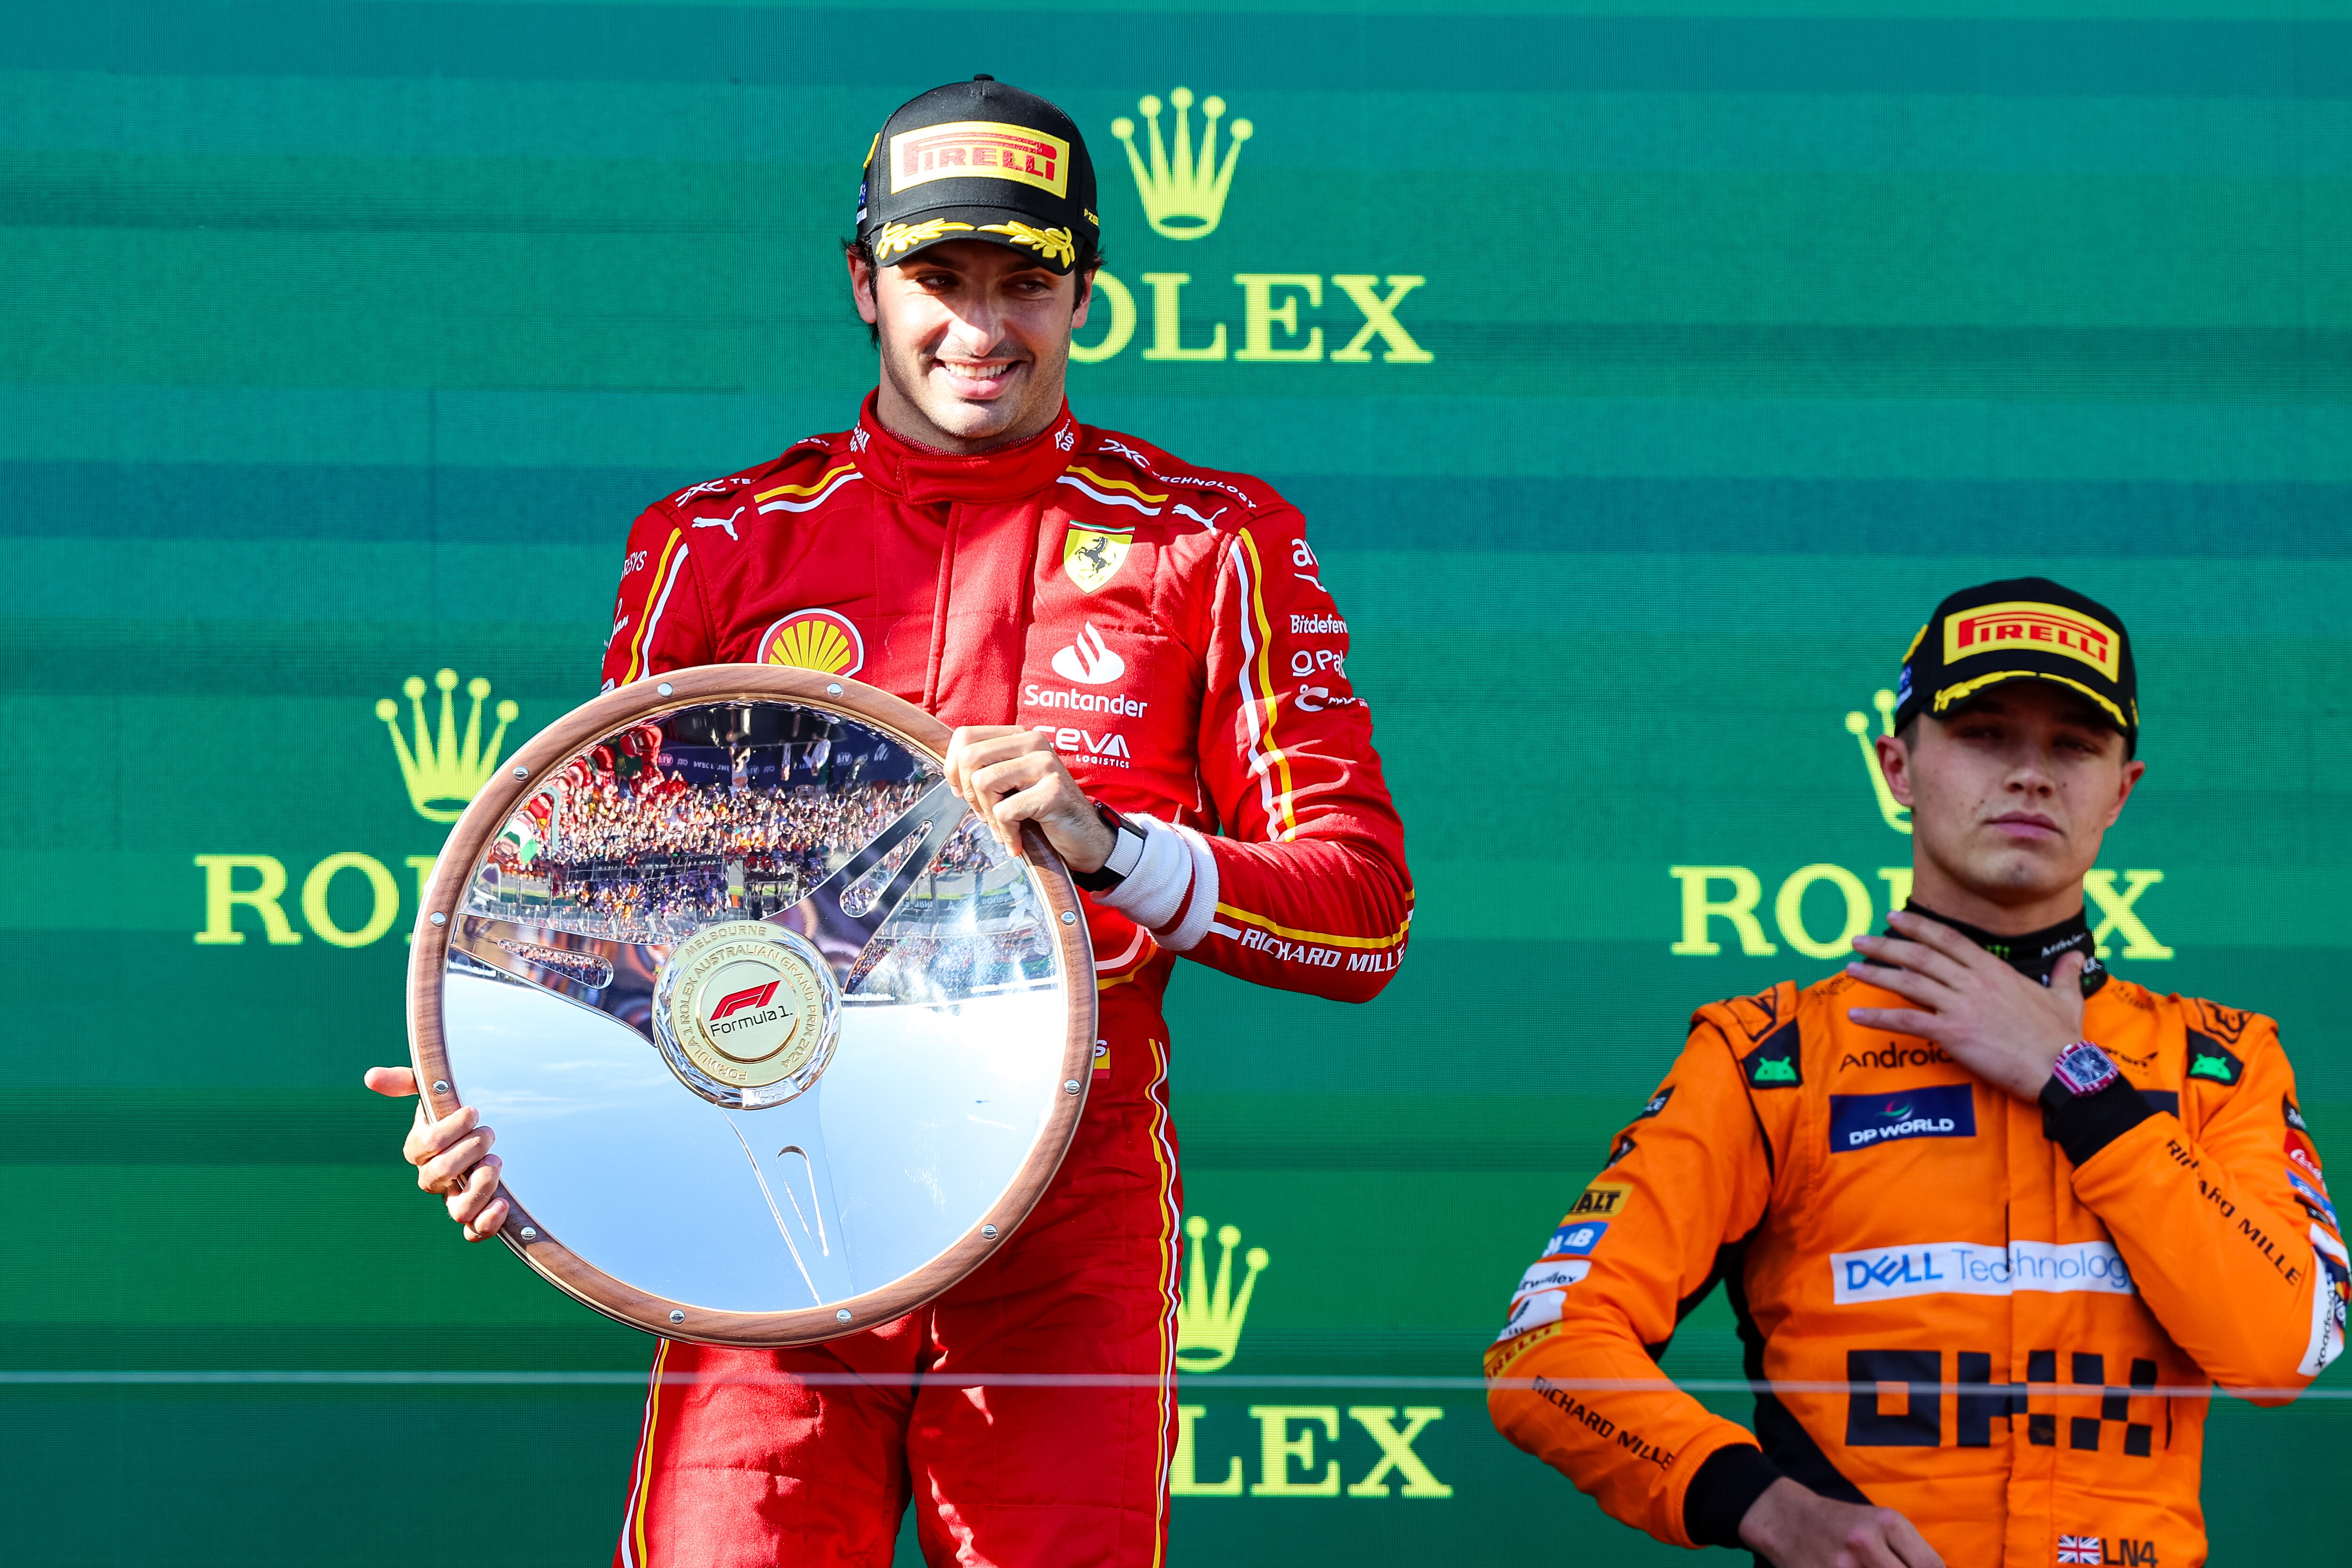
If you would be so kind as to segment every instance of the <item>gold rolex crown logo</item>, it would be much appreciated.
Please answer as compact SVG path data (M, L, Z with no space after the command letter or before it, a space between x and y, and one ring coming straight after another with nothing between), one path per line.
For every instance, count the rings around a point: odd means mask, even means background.
M1185 1220L1190 1258L1188 1284L1177 1310L1177 1364L1181 1371L1199 1373L1214 1371L1229 1363L1235 1352L1258 1275L1268 1266L1269 1255L1264 1247L1252 1247L1245 1256L1247 1272L1237 1297L1232 1292L1232 1263L1242 1233L1231 1224L1219 1228L1217 1237L1222 1248L1213 1292L1208 1284L1203 1243L1210 1227L1205 1218L1196 1215Z
M460 680L455 669L444 668L433 679L440 693L437 734L429 727L424 698L427 684L422 677L410 676L403 686L413 713L414 744L400 732L397 703L391 698L379 699L374 710L390 733L412 804L420 816L437 823L453 823L496 768L506 728L520 713L516 701L502 700L495 709L497 724L485 747L481 736L483 710L492 684L479 676L466 684L473 703L460 740L456 720L453 694Z
M1149 122L1150 154L1149 168L1135 143L1134 121L1123 116L1112 121L1111 132L1124 144L1150 226L1170 239L1187 240L1206 237L1218 226L1242 143L1251 138L1254 129L1248 119L1234 119L1229 129L1230 142L1221 166L1216 156L1217 127L1227 105L1213 94L1202 101L1205 121L1197 156L1192 146L1190 111L1195 99L1190 89L1180 85L1169 96L1176 110L1172 164L1163 144L1160 121L1160 101L1156 96L1145 95L1137 105Z
M1867 716L1858 710L1850 710L1845 717L1845 728L1854 736L1884 820L1891 828L1907 835L1912 833L1909 809L1895 800L1879 765ZM1896 705L1894 691L1882 689L1874 695L1873 703L1879 715L1882 735L1892 736L1895 732L1894 716Z

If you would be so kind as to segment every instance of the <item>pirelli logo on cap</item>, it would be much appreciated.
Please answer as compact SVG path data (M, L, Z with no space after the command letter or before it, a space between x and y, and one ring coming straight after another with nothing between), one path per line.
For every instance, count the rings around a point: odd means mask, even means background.
M894 195L930 181L944 178L995 178L1020 182L1066 198L1069 146L1064 140L1033 130L998 122L969 121L941 124L894 135L890 142L890 188Z
M2045 603L2012 602L1981 606L1951 615L1945 623L1943 658L1947 667L1986 653L2042 650L2060 653L2095 668L2110 682L2120 679L2120 640L2109 626L2079 612Z

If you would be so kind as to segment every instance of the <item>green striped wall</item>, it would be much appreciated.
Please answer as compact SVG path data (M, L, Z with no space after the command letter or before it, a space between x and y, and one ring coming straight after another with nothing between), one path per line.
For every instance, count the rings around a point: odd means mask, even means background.
M1307 508L1408 826L1423 900L1412 958L1385 997L1360 1013L1187 973L1174 998L1190 1208L1270 1251L1233 1365L1190 1382L1202 1479L1260 1469L1252 1402L1442 1404L1417 1447L1451 1499L1181 1499L1180 1563L1664 1561L1488 1431L1474 1394L1267 1393L1248 1377L1468 1375L1517 1268L1669 1059L1696 1002L1829 969L1772 920L1773 893L1801 867L1844 867L1877 898L1909 845L1881 822L1849 731L1927 605L1960 582L2046 571L2117 605L2139 642L2150 773L2103 864L2161 876L2132 908L2169 959L2116 959L2130 975L2279 1016L2323 1146L2352 1120L2352 1044L2332 984L2346 952L2352 509L2352 6L2336 0L1491 2L1473 15L1396 4L946 5L895 12L732 4L86 3L11 7L0 34L1 722L28 763L0 834L0 960L15 1004L0 1040L0 1346L12 1563L393 1564L448 1550L495 1563L580 1563L609 1551L647 1343L562 1301L501 1254L461 1248L391 1157L404 1116L355 1089L360 1068L400 1055L401 938L336 947L299 910L304 873L345 850L406 871L440 837L406 800L373 703L443 665L489 678L532 730L589 694L623 529L645 500L844 423L874 371L835 252L871 127L921 88L984 69L1066 104L1102 157L1107 247L1142 318L1120 354L1073 371L1080 416L1272 480ZM2207 1498L2222 1561L2323 1545L2344 1405L2216 1412ZM1181 245L1150 233L1108 121L1182 82L1255 122L1217 231ZM1183 342L1243 341L1241 272L1316 275L1328 358L1309 364L1153 361L1150 274L1185 271ZM205 944L202 854L275 857L299 944ZM1685 956L1675 864L1752 869L1772 956ZM1423 276L1396 314L1430 362L1329 363L1360 323L1338 275ZM1666 1364L1685 1377L1737 1373L1719 1300L1691 1320ZM44 1384L25 1373L332 1373L343 1382ZM352 1382L407 1371L584 1374L572 1384ZM1804 942L1835 936L1843 905L1822 884L1796 910ZM365 923L359 877L329 891L333 927ZM1377 1454L1352 1426L1336 1451L1350 1481ZM465 1483L470 1455L495 1455L503 1490Z

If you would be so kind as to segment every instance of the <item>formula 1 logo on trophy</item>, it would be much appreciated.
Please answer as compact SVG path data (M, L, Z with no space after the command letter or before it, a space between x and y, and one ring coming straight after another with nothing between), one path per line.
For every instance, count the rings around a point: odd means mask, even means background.
M821 669L749 664L683 670L615 689L551 725L497 765L502 726L483 742L478 719L488 683L474 682L475 719L457 740L446 670L439 737L428 737L417 679L415 745L394 734L416 806L429 815L472 790L424 894L408 979L413 1058L435 1118L471 1104L497 1121L510 1214L501 1237L541 1276L597 1310L671 1339L769 1346L812 1342L890 1321L940 1295L990 1255L1029 1211L1059 1163L1083 1109L1096 1031L1092 954L1068 873L1034 828L1024 859L1003 850L944 782L945 726L910 703Z

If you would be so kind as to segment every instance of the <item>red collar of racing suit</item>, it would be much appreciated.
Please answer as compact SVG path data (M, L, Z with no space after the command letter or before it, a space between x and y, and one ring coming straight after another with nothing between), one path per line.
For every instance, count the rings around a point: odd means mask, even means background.
M1076 444L1077 428L1066 400L1055 419L1038 434L1018 443L976 454L953 454L919 447L887 431L877 416L877 392L869 392L860 408L855 461L868 481L902 501L919 506L961 501L1013 500L1048 488L1066 467Z

